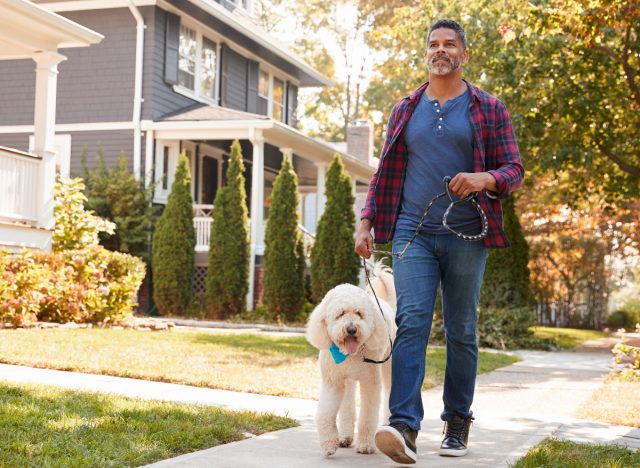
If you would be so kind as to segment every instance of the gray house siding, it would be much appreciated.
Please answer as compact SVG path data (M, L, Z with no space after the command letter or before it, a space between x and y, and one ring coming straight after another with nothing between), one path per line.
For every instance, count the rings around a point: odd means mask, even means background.
M87 158L87 166L90 168L95 167L98 151L102 148L105 164L110 167L114 167L121 152L127 156L129 162L128 166L132 171L133 167L133 131L127 130L120 131L98 131L64 132L71 135L71 149L70 172L72 176L83 176L82 159L82 153L86 150Z

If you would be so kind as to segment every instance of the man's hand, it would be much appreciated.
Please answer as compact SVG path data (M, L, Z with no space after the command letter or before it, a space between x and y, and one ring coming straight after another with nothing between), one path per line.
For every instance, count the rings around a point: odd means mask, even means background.
M497 191L496 182L493 176L489 172L469 173L460 172L449 182L449 191L463 199L473 192L479 192L485 189L495 192Z
M356 230L355 241L355 251L358 255L367 259L371 257L371 251L373 247L373 238L371 234L371 222L369 219L365 218L358 223Z

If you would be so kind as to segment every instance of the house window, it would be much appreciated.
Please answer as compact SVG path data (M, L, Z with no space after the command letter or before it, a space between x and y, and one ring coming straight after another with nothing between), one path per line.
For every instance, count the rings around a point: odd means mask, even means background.
M285 115L284 108L285 104L285 84L283 80L276 77L272 74L262 69L261 68L259 76L259 113L267 115L279 121L285 121Z
M173 89L194 99L203 98L210 101L217 102L217 88L216 83L218 63L218 44L206 36L199 30L180 24L178 78L178 85Z
M178 83L183 86L191 90L194 90L196 75L196 60L197 44L195 31L182 25L180 27L179 56L179 64Z

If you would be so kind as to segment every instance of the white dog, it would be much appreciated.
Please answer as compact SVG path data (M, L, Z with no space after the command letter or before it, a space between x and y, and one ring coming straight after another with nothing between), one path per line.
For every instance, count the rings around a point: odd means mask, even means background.
M321 446L325 456L332 456L339 447L350 447L354 438L355 414L355 383L360 382L361 401L356 446L357 453L369 454L375 452L374 437L378 423L381 399L381 387L385 387L382 399L385 423L390 415L388 405L391 380L391 358L380 364L364 362L364 358L381 361L391 354L391 340L395 339L395 290L391 273L378 262L373 270L371 282L380 303L380 308L368 287L368 293L354 285L342 284L329 291L310 316L307 326L307 340L320 350L319 359L322 377L322 382L316 420Z

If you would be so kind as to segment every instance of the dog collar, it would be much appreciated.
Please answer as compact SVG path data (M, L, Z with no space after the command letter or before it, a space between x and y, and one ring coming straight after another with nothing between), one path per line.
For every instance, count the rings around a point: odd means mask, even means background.
M348 355L341 352L336 344L332 342L331 346L329 349L334 360L336 364L339 364L345 361L348 356Z

